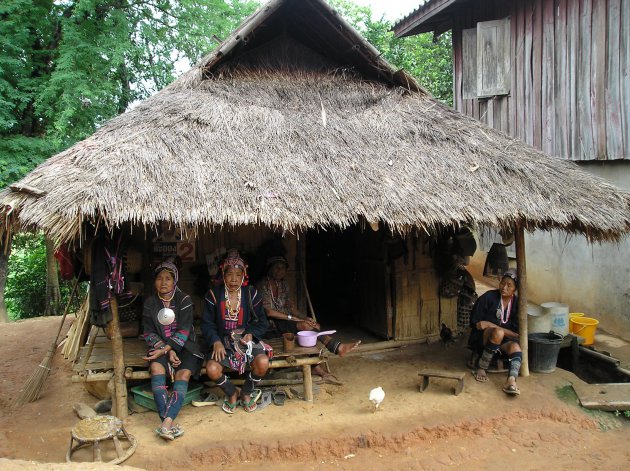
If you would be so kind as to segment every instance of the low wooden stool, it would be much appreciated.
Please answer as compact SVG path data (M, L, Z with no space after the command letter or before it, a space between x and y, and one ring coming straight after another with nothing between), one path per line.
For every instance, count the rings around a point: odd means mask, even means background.
M420 393L426 390L428 386L431 377L435 377L449 379L454 379L458 381L457 385L454 389L454 394L459 395L463 391L464 385L464 381L465 373L463 372L440 370L423 369L418 373L422 378L418 385Z
M100 442L107 440L112 440L117 454L117 458L107 463L112 464L117 464L121 463L127 459L134 453L137 446L137 442L135 438L127 433L121 420L113 416L97 416L95 417L83 419L74 426L71 432L71 439L69 448L66 457L66 462L72 462L72 454L77 450L90 444L93 444L93 462L102 462ZM130 447L124 451L119 438L127 440L130 444ZM73 445L76 440L77 444Z

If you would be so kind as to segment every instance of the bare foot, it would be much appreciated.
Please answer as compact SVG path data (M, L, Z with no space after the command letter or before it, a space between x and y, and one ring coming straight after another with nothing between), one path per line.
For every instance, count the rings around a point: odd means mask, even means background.
M486 372L483 368L478 368L477 370L473 375L478 382L484 382L488 381L488 377Z
M338 349L337 354L339 357L343 357L345 354L354 350L361 344L360 340L354 343L341 343Z

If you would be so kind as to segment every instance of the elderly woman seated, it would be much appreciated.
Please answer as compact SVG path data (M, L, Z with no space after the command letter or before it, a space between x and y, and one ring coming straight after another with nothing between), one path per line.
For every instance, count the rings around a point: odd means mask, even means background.
M469 347L474 351L481 351L477 368L473 375L477 381L486 382L488 378L486 373L492 359L501 351L508 356L510 365L507 379L502 388L505 393L511 395L521 394L515 382L520 370L522 359L521 349L518 342L519 336L518 313L518 298L515 293L517 288L517 277L513 271L508 271L503 275L498 289L488 291L480 297L475 304L471 316L471 325L472 329L469 340Z
M206 294L202 322L202 332L211 349L206 356L206 369L208 377L216 382L226 395L222 408L227 414L233 414L240 403L247 413L257 409L256 397L252 395L256 383L260 382L268 371L270 347L260 340L268 328L268 321L262 306L262 301L256 289L247 285L247 267L245 262L236 251L230 251L222 267L224 285L212 289ZM223 372L227 366L242 375L246 369L250 369L240 392Z
M267 261L267 274L259 284L259 291L262 297L263 305L269 318L275 326L275 330L280 334L293 333L300 331L320 331L320 325L311 318L297 312L291 299L288 285L285 279L288 267L288 262L284 256L272 256ZM322 342L330 352L342 357L347 353L355 349L360 345L361 341L343 343L330 336L324 335L320 337ZM320 376L327 382L338 383L337 379L330 373L324 371L319 365L313 368L313 373Z

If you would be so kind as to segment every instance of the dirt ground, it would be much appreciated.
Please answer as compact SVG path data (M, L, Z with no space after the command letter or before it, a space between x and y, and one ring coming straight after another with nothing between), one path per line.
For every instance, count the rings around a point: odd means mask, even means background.
M500 388L504 375L491 375L489 383L481 384L467 374L464 392L457 397L452 394L453 381L434 379L424 393L417 392L418 369L426 367L464 371L468 351L460 345L445 346L437 343L430 345L418 345L383 353L369 353L330 361L334 373L345 382L344 386L322 385L312 404L295 399L280 407L273 405L250 415L241 410L230 417L214 406L202 408L184 407L178 419L187 433L173 443L166 443L151 433L158 423L157 415L151 412L131 415L126 422L127 429L140 440L137 452L124 464L137 468L155 470L185 469L199 470L214 466L225 470L271 468L278 470L301 469L392 469L437 470L453 469L478 470L505 465L521 470L593 468L612 470L628 469L630 454L626 445L630 422L608 413L592 413L579 407L569 385L580 380L571 373L561 370L551 374L535 374L519 379L521 397L507 397ZM64 461L71 428L78 420L72 410L73 404L80 401L92 406L97 400L85 392L82 385L70 382L71 365L57 355L41 400L16 410L10 410L10 404L25 380L42 360L54 335L60 318L42 318L3 325L0 355L0 468L8 469L98 469L92 465L67 468L56 465L38 465L34 462L60 463ZM373 414L368 399L369 390L381 385L387 394L381 410Z

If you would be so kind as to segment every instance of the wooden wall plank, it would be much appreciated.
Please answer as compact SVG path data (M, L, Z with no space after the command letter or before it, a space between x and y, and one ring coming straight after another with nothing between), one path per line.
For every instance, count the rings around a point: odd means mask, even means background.
M530 145L534 145L534 114L533 109L534 105L533 94L533 71L532 67L533 63L533 44L532 40L533 32L533 9L537 0L526 0L524 9L525 25L524 58L524 66L523 75L525 79L525 91L524 95L525 99L524 104L525 130L524 141Z
M591 40L592 0L580 0L580 24L579 41L577 85L577 124L579 131L579 142L580 146L579 153L575 156L579 160L583 160L590 159L595 153L592 130L591 117L591 102L590 98L591 90Z
M568 94L567 51L568 47L567 40L567 0L556 0L554 7L555 20L554 55L555 62L554 73L554 107L553 105L555 131L554 155L563 158L568 158L568 143L569 127L567 121L569 107L568 102Z
M525 47L525 12L525 0L517 0L515 9L512 15L512 20L516 25L515 50L515 66L516 88L512 90L512 101L511 106L514 110L515 120L510 134L522 140L525 140L525 86L524 65L526 52Z
M554 33L554 0L543 0L542 5L542 45L541 50L542 56L541 69L541 149L545 152L551 155L555 155L555 116L554 105L559 105L559 103L554 103L555 60Z
M591 92L590 96L591 102L591 124L593 131L594 148L595 154L591 154L591 158L595 159L606 159L606 144L607 140L606 135L606 95L605 91L606 81L606 49L607 35L606 28L607 0L593 0L592 15L592 39L591 62Z
M577 160L581 154L580 149L577 96L578 70L579 36L579 12L580 2L576 1L568 1L567 6L567 72L568 98L567 96L568 109L567 113L568 119L567 127L568 137L568 148L567 152L568 156L571 160Z
M463 68L462 59L462 35L461 30L458 25L459 21L456 21L456 26L453 31L452 36L453 58L453 107L462 113L464 108L463 106L462 91L462 72Z
M542 14L543 0L535 0L533 8L532 21L532 63L533 85L532 89L533 101L532 109L533 115L533 146L541 150L542 142L542 99L541 95L542 73Z
M622 131L623 145L625 158L630 159L630 0L621 0L620 13L620 22L621 26L620 37L620 94Z
M608 0L607 23L606 71L606 96L605 111L606 117L605 121L606 133L606 153L608 159L621 159L624 155L622 129L620 84L621 80L620 71L620 57L621 53L620 44L621 18L621 0Z

